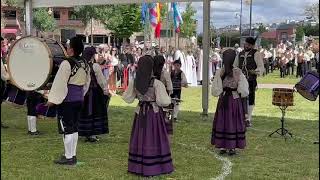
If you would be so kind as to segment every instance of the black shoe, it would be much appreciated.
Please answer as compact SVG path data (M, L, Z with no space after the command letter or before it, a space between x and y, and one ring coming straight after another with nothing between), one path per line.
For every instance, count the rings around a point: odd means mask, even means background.
M247 120L245 122L246 127L251 127L252 125L251 121Z
M39 131L33 132L29 132L31 131L27 132L32 136L36 136L40 134L40 132Z
M227 153L227 151L223 149L224 150L220 150L219 154L222 155Z
M54 162L55 164L64 165L76 165L76 157L74 158L73 156L71 159L67 159L65 156L61 156L62 157L58 160L55 160Z
M228 155L231 156L236 155L236 150L235 149L231 149L230 151L229 149Z
M1 122L1 128L8 129L6 128L10 128L9 127L5 125Z
M86 138L85 142L89 142L93 143L99 141L95 138L91 137L87 137L87 140Z

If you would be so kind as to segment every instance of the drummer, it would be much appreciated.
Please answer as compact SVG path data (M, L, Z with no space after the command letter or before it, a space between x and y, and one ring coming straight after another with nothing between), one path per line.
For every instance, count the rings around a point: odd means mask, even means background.
M173 62L174 69L171 73L171 77L173 89L173 93L171 94L171 98L176 98L180 100L181 98L181 93L182 87L183 87L187 88L188 86L187 80L185 74L181 69L181 63L180 59L176 60ZM173 117L175 122L179 122L178 121L177 119L180 108L179 104L175 104L174 106Z
M53 82L52 87L48 95L48 100L47 105L50 107L54 105L58 105L58 120L59 132L63 134L64 149L65 151L64 155L58 160L55 161L56 164L65 165L76 165L77 161L76 155L76 151L78 138L78 122L80 117L81 109L83 104L84 96L88 89L90 82L90 70L88 65L84 59L80 57L84 49L83 43L81 39L77 37L75 37L70 40L70 43L67 48L67 52L70 58L68 60L64 60L61 64Z
M7 72L2 60L1 61L1 105L3 100L4 100L4 96L6 85L6 81L9 80L9 74ZM8 128L8 126L5 126L1 121L1 128ZM2 44L4 40L1 36L1 44ZM2 50L1 52L1 60L2 58Z

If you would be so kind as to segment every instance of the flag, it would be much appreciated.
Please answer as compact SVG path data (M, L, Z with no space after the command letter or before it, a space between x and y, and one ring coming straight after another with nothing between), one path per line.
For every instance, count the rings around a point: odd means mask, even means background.
M153 28L157 28L156 27L158 23L157 8L157 3L150 3L149 9L150 17L150 22Z
M148 14L146 14L148 10L148 6L147 3L143 3L142 6L141 11L141 15L142 23L144 26L146 19L146 15Z
M156 7L157 13L157 25L155 29L155 36L156 38L160 38L161 28L161 21L160 17L161 13L161 4L159 3L158 2Z
M173 13L173 17L175 30L178 34L180 31L180 26L183 22L180 12L178 8L178 6L176 2L174 2L172 3Z

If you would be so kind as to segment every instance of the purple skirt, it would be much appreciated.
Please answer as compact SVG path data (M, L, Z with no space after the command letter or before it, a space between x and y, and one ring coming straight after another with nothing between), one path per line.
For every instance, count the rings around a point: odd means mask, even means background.
M129 150L128 168L128 172L143 176L155 176L163 174L167 174L174 171L171 155L170 146L167 134L165 123L164 114L161 108L158 113L154 112L151 105L144 104L140 106L140 113L135 115L130 141ZM145 110L145 114L142 112Z
M240 98L236 99L235 100L232 95L224 98L227 102L223 104L223 99L221 96L219 99L213 123L211 143L213 145L217 148L233 149L235 148L244 149L246 145L245 134L246 130L245 121L245 116L243 107L242 102Z

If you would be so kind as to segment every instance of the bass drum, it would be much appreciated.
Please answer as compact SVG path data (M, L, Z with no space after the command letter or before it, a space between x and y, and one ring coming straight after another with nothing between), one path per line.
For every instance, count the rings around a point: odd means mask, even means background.
M10 80L13 85L24 91L32 91L40 89L50 89L50 87L58 70L60 63L67 57L67 53L62 45L56 41L51 39L44 39L28 36L30 37L25 37L18 40L14 43L8 55L8 72L10 76Z

